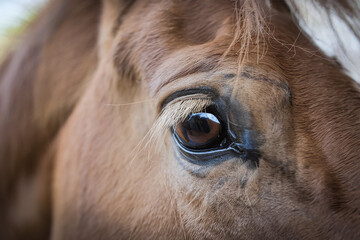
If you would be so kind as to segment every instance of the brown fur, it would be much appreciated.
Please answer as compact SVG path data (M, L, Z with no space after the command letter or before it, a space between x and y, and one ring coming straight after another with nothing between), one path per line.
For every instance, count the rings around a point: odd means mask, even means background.
M1 165L0 206L0 239L19 239L24 237L62 239L196 239L356 239L360 237L360 176L360 147L360 94L352 80L343 74L340 67L324 57L297 28L285 3L277 1L167 1L79 1L57 0L52 2L29 31L26 41L5 61L0 70L0 161ZM210 168L199 178L175 159L176 148L167 129L190 113L199 111L209 104L209 97L199 94L173 100L162 110L162 103L173 92L194 87L209 87L232 100L228 102L229 119L235 123L241 119L259 133L261 157L259 167L254 170L235 158ZM331 1L340 9L356 15L348 6ZM249 115L235 115L240 108ZM197 168L188 163L187 168Z

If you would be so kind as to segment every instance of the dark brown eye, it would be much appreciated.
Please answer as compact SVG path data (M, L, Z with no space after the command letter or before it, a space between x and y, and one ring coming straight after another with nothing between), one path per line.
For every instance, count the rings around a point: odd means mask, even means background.
M216 143L220 141L221 136L222 126L220 121L214 114L202 112L189 115L187 119L176 126L174 130L177 136L181 141L184 146L195 149L202 149L212 147Z

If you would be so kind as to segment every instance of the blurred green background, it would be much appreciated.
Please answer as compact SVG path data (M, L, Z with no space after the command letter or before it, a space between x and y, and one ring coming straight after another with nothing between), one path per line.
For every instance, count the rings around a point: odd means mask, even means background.
M4 56L16 43L19 38L20 34L25 27L33 20L39 11L44 5L47 0L0 0L0 61Z

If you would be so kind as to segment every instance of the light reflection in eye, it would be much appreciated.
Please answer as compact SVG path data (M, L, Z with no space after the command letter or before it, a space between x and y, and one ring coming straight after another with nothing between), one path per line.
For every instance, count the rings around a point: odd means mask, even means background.
M201 112L199 113L190 114L186 120L176 125L175 129L175 133L184 145L184 146L195 149L200 149L212 147L215 144L220 140L222 130L222 126L220 120L212 113Z

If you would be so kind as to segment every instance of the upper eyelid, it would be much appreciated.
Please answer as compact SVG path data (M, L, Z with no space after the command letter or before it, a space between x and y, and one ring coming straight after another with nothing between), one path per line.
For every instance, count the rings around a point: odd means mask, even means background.
M199 87L197 88L190 88L176 91L167 96L161 103L159 111L159 116L156 123L159 127L163 129L167 129L180 122L186 119L189 114L202 111L208 106L212 105L214 103L214 99L218 97L218 94L216 90L208 87Z
M178 106L179 108L179 105L185 105L186 110L185 112L197 111L201 111L204 108L212 104L213 101L212 98L203 94L192 94L194 95L189 95L180 97L175 99L168 103L163 107L161 112L171 111L175 111Z
M211 88L207 87L201 87L197 88L193 88L185 89L174 92L166 97L161 103L160 108L160 110L163 110L169 104L177 101L183 99L189 99L189 100L197 98L210 98L212 99L219 95L218 94L217 91Z
M167 109L165 108L174 104L174 103L181 102L186 102L196 100L203 100L205 99L212 100L212 98L204 94L194 94L190 95L187 95L179 97L175 99L174 99L166 104L163 108L163 109Z
M187 117L190 113L199 112L206 108L209 105L213 104L213 100L209 96L202 94L192 94L194 95L189 95L177 98L166 104L163 108L157 121L157 124L161 126L161 128L169 128L183 120Z

